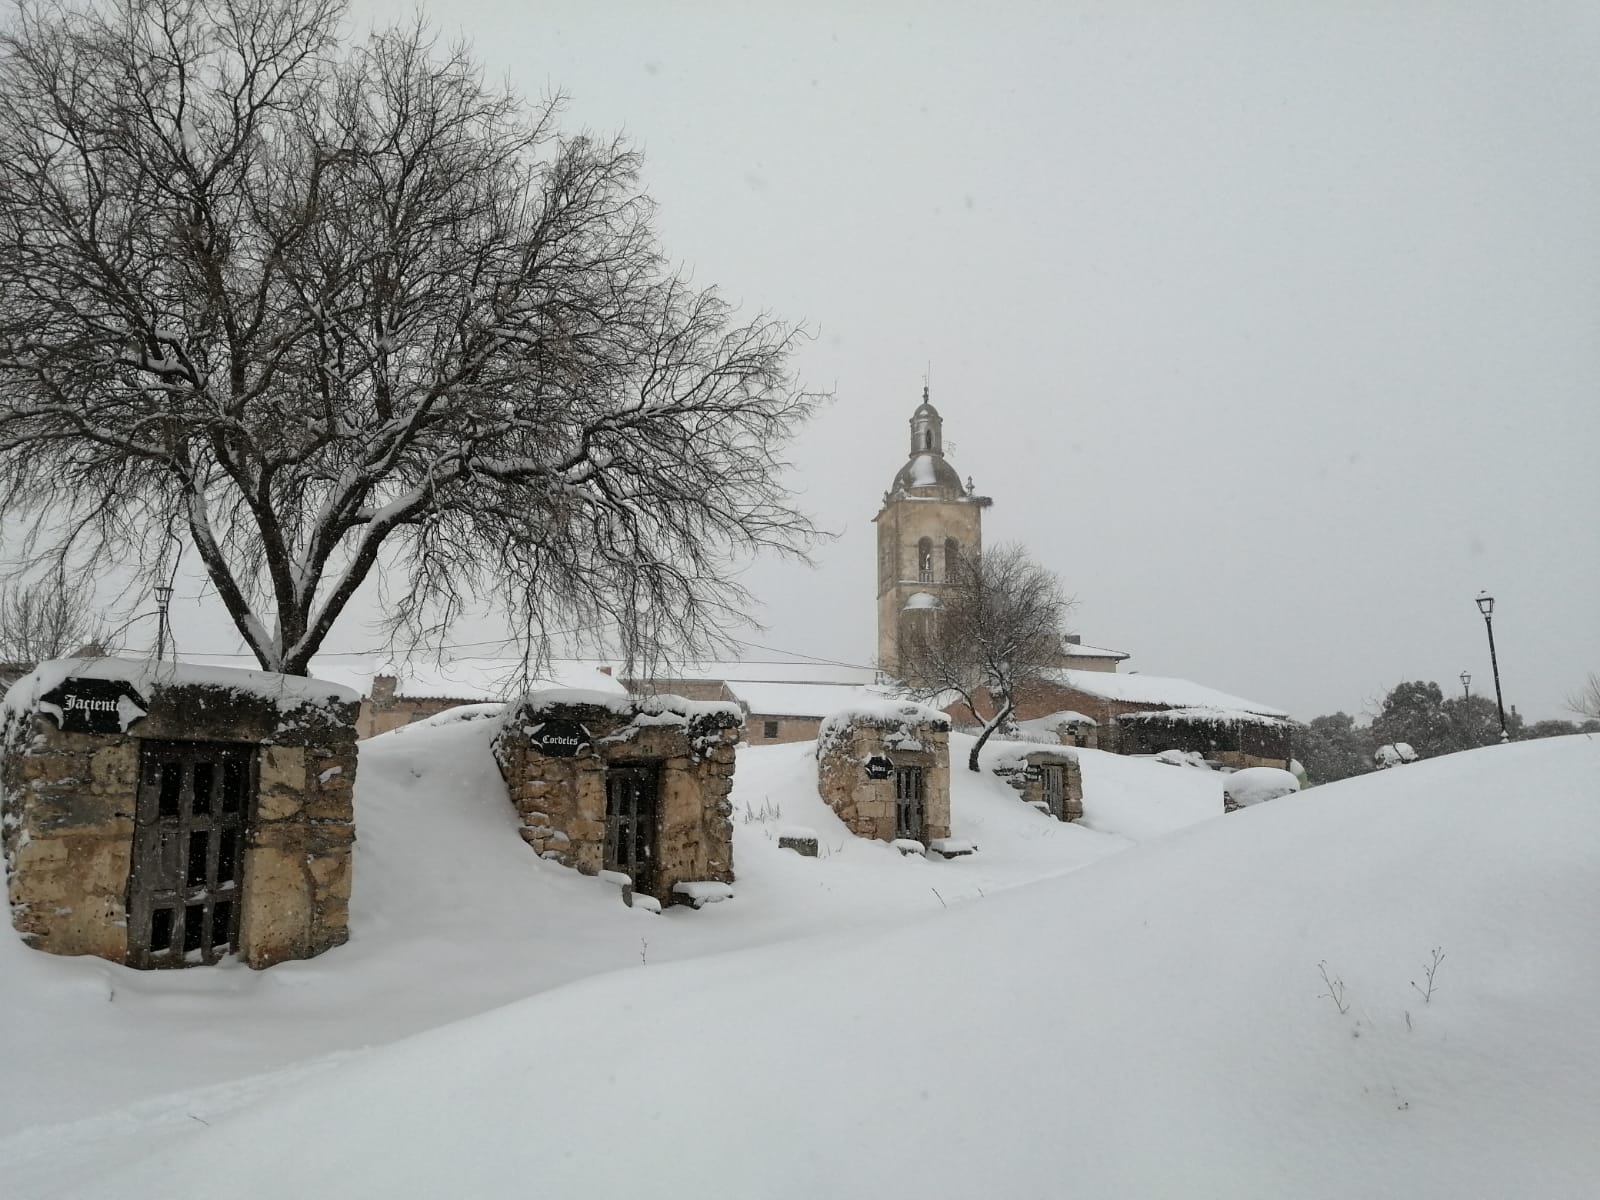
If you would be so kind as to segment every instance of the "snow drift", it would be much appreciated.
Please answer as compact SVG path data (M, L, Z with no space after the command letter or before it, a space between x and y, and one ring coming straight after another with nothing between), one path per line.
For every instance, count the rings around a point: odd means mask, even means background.
M260 1087L247 1107L196 1096L162 1136L57 1158L42 1196L200 1197L224 1182L238 1196L569 1196L614 1194L780 1196L1590 1196L1600 1163L1591 1117L1600 1101L1600 941L1597 937L1600 739L1578 737L1492 748L1328 786L1188 828L1059 877L923 916L688 962L645 961ZM660 931L737 912L740 897L682 921L628 914L647 948Z

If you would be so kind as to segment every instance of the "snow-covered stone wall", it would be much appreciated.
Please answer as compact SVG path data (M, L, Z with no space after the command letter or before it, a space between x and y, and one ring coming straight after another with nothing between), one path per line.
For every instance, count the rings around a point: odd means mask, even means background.
M630 875L636 892L653 896L664 905L675 902L677 884L709 881L731 883L734 878L730 792L743 715L737 704L665 696L633 697L572 690L535 692L509 708L495 746L496 758L521 821L520 835L540 856L590 874L618 868L616 838L627 835L646 857ZM636 802L630 821L645 813L641 827L620 835L616 814L610 814L612 843L608 837L608 781L632 768L644 768L652 794Z
M1082 775L1077 756L1071 749L1041 748L1031 743L1000 743L991 750L992 771L1018 791L1024 801L1062 821L1070 822L1082 819L1084 813Z
M860 705L823 720L817 748L819 794L856 836L893 842L907 837L924 843L950 837L949 754L949 720L945 715L915 703L888 701ZM901 794L912 786L921 792L913 799Z
M7 691L0 733L0 817L13 928L34 947L57 954L97 956L141 967L190 965L237 953L253 968L315 955L348 940L358 697L344 689L295 677L100 658L46 662Z

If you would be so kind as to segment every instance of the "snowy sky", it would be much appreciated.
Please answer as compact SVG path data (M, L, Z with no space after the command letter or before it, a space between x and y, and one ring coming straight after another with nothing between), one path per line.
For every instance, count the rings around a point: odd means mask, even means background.
M667 250L742 304L805 320L818 334L799 364L807 382L837 394L792 454L805 507L842 536L818 550L815 570L760 562L747 580L765 602L763 644L865 664L874 651L873 515L907 448L907 421L928 370L956 468L994 498L985 539L1022 541L1065 578L1084 640L1130 651L1132 669L1187 677L1308 715L1363 707L1403 678L1492 689L1478 590L1493 591L1505 699L1531 717L1553 716L1600 657L1600 234L1593 203L1600 190L1600 8L1576 4L792 4L522 3L456 0L428 11L523 92L568 92L568 127L626 131L647 151L646 176ZM413 6L366 0L360 18L400 16ZM333 649L363 644L353 622Z

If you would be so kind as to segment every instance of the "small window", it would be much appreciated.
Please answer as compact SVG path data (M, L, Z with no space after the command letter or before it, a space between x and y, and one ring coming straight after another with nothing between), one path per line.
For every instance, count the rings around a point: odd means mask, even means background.
M931 538L923 537L918 544L918 578L920 582L933 582L933 544Z
M763 722L763 737L770 739L779 737L779 723L775 720L767 720Z

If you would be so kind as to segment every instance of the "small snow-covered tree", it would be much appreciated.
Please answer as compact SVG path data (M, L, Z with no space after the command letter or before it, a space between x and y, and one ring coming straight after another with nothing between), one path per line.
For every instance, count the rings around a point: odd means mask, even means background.
M0 509L22 522L31 559L137 569L144 587L171 576L171 547L186 539L251 651L266 669L301 674L365 579L379 568L393 625L419 636L444 630L469 602L499 601L531 640L550 624L616 628L623 652L708 648L748 599L733 579L736 558L764 550L803 556L816 532L782 487L782 449L813 406L788 369L798 331L765 315L742 325L713 291L691 287L658 249L637 154L621 142L559 133L557 101L531 105L489 85L465 50L440 50L419 24L383 31L341 48L342 0L24 0L0 30Z
M992 734L1013 719L1020 697L1061 662L1061 629L1072 604L1054 573L1033 561L1023 547L1013 542L978 554L955 553L940 605L906 628L900 647L899 674L906 693L924 699L964 705L982 729L968 757L969 770L979 771L979 752Z

